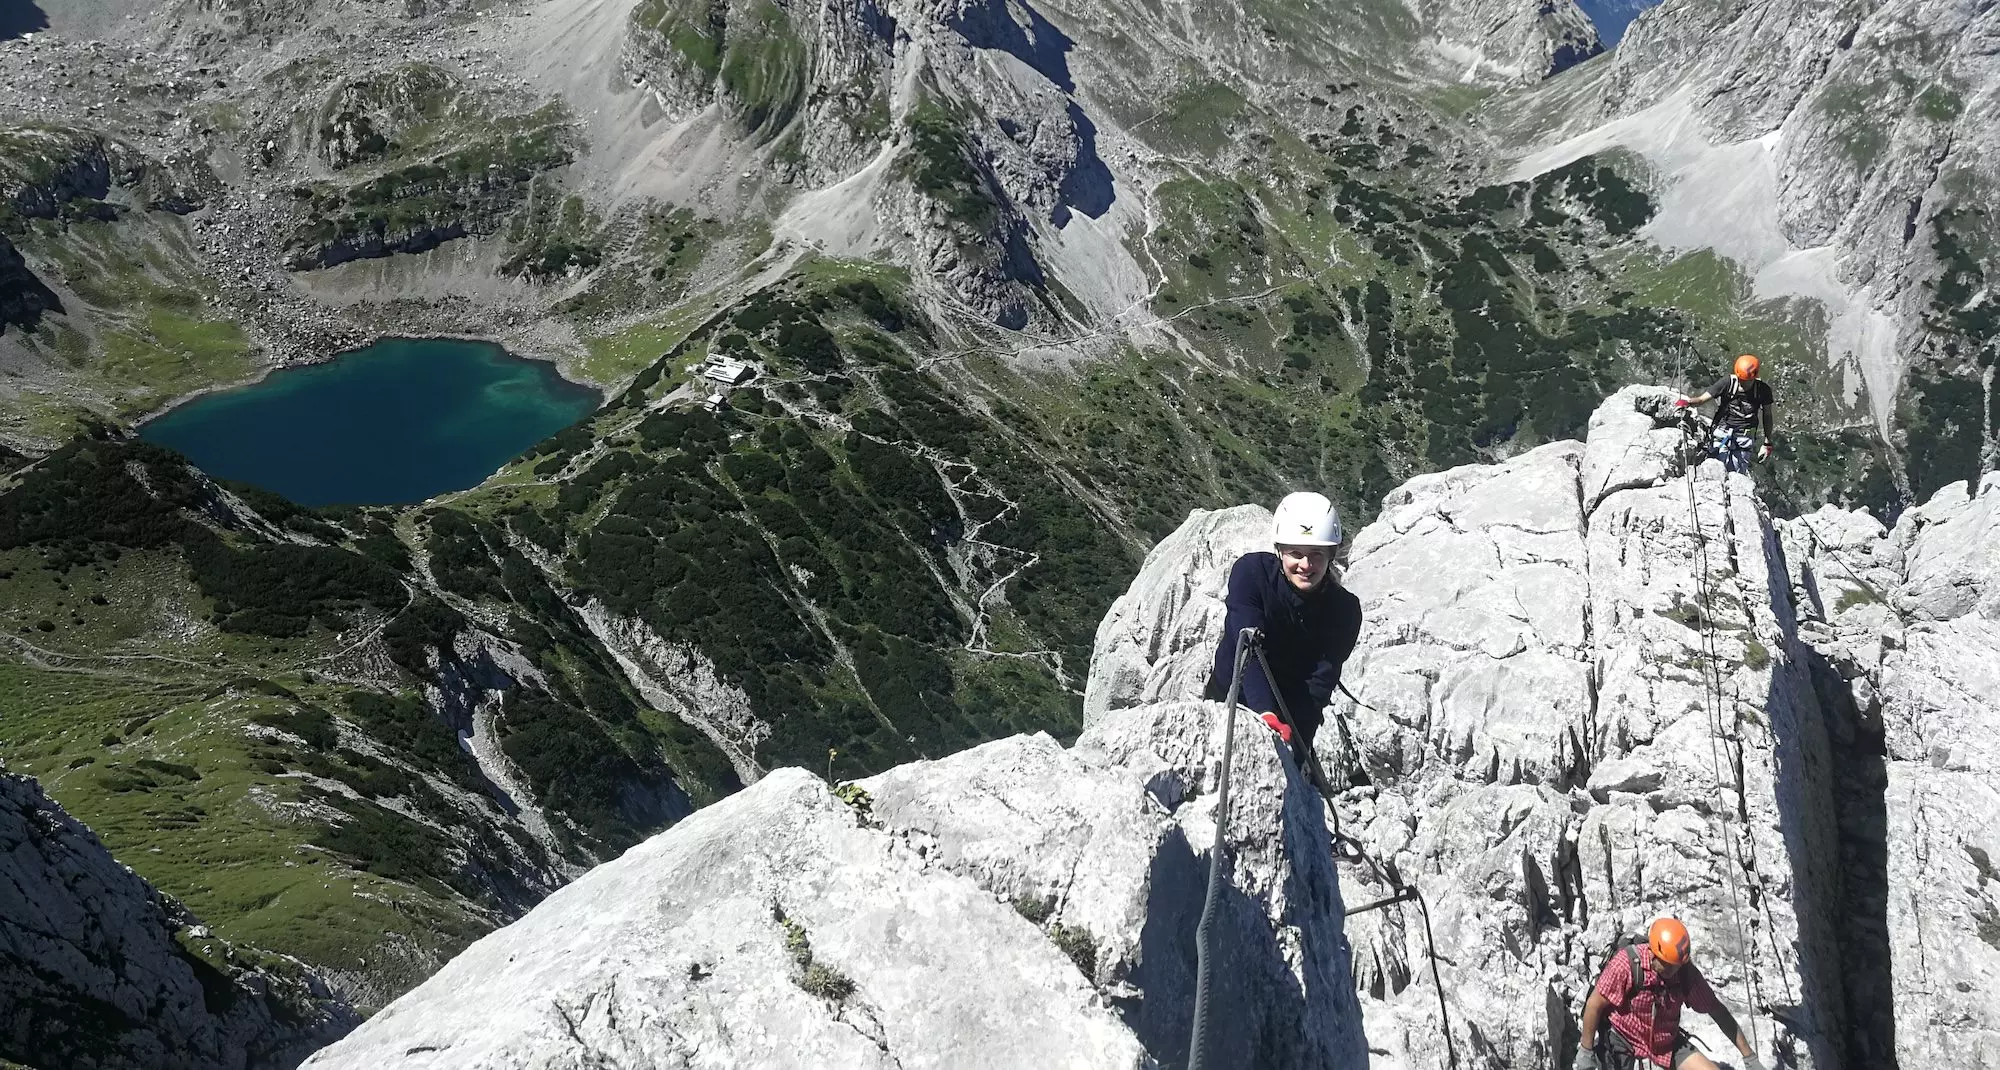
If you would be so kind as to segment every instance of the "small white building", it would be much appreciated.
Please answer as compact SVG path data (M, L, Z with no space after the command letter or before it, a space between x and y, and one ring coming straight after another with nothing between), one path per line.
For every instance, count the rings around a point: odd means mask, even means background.
M702 374L712 381L727 386L739 386L754 377L755 371L745 362L725 357L711 357L703 369Z
M720 393L712 393L703 402L704 410L712 413L723 411L729 407L727 397Z

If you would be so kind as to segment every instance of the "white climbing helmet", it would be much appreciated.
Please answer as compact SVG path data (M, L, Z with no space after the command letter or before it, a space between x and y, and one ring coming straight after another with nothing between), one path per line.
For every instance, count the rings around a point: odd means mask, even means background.
M1336 507L1326 496L1313 492L1295 492L1286 496L1278 505L1273 517L1272 540L1277 546L1338 546L1342 540L1342 529Z

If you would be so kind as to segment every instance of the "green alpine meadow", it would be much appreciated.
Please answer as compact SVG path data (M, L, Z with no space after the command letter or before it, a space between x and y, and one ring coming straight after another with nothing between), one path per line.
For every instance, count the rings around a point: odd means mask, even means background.
M1865 508L1884 525L2000 467L2000 77L1995 10L1966 4L1549 0L835 0L33 0L0 9L0 758L186 914L175 945L209 971L256 970L370 1016L597 866L791 766L838 785L1019 735L1078 740L1100 622L1189 513L1324 492L1352 541L1410 480L1588 438L1604 400L1637 383L1698 396L1752 353L1775 400L1771 452L1747 476L1775 518ZM789 958L836 1007L869 979L838 974L775 900ZM0 1018L0 1058L38 1069L138 1065L130 1054L38 1062ZM1088 979L1099 954L1073 918L1050 931ZM193 1047L153 1065L226 1065L225 1047ZM1032 925L1049 914L1027 891L1010 900ZM1857 586L1840 611L1890 601Z

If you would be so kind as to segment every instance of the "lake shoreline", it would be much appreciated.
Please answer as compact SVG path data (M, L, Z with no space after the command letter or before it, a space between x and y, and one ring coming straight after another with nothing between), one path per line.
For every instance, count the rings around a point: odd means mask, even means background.
M401 505L479 485L523 451L602 408L607 396L599 388L564 376L557 362L524 357L489 339L444 335L391 335L340 351L340 359L305 361L268 369L243 383L191 393L132 427L132 437L176 450L213 477L247 482L309 507L335 503Z
M557 376L566 382L598 394L598 408L610 399L608 393L600 384L568 377L558 357L518 352L493 338L447 333L379 334L362 343L342 348L324 356L265 366L251 376L226 383L211 384L182 394L136 418L128 420L129 436L137 439L141 428L175 410L204 397L258 385L274 373L323 365L382 343L398 341L431 342L458 342L493 345L509 356L551 365Z

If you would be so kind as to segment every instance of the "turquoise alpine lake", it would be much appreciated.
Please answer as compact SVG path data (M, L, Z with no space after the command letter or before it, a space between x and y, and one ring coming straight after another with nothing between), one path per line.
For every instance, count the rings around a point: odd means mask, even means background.
M277 371L255 384L199 397L140 426L140 438L179 451L212 476L250 483L307 506L408 503L475 486L524 449L589 414L602 400L595 390L565 380L551 364L512 356L495 344L457 340L389 338L325 363Z

